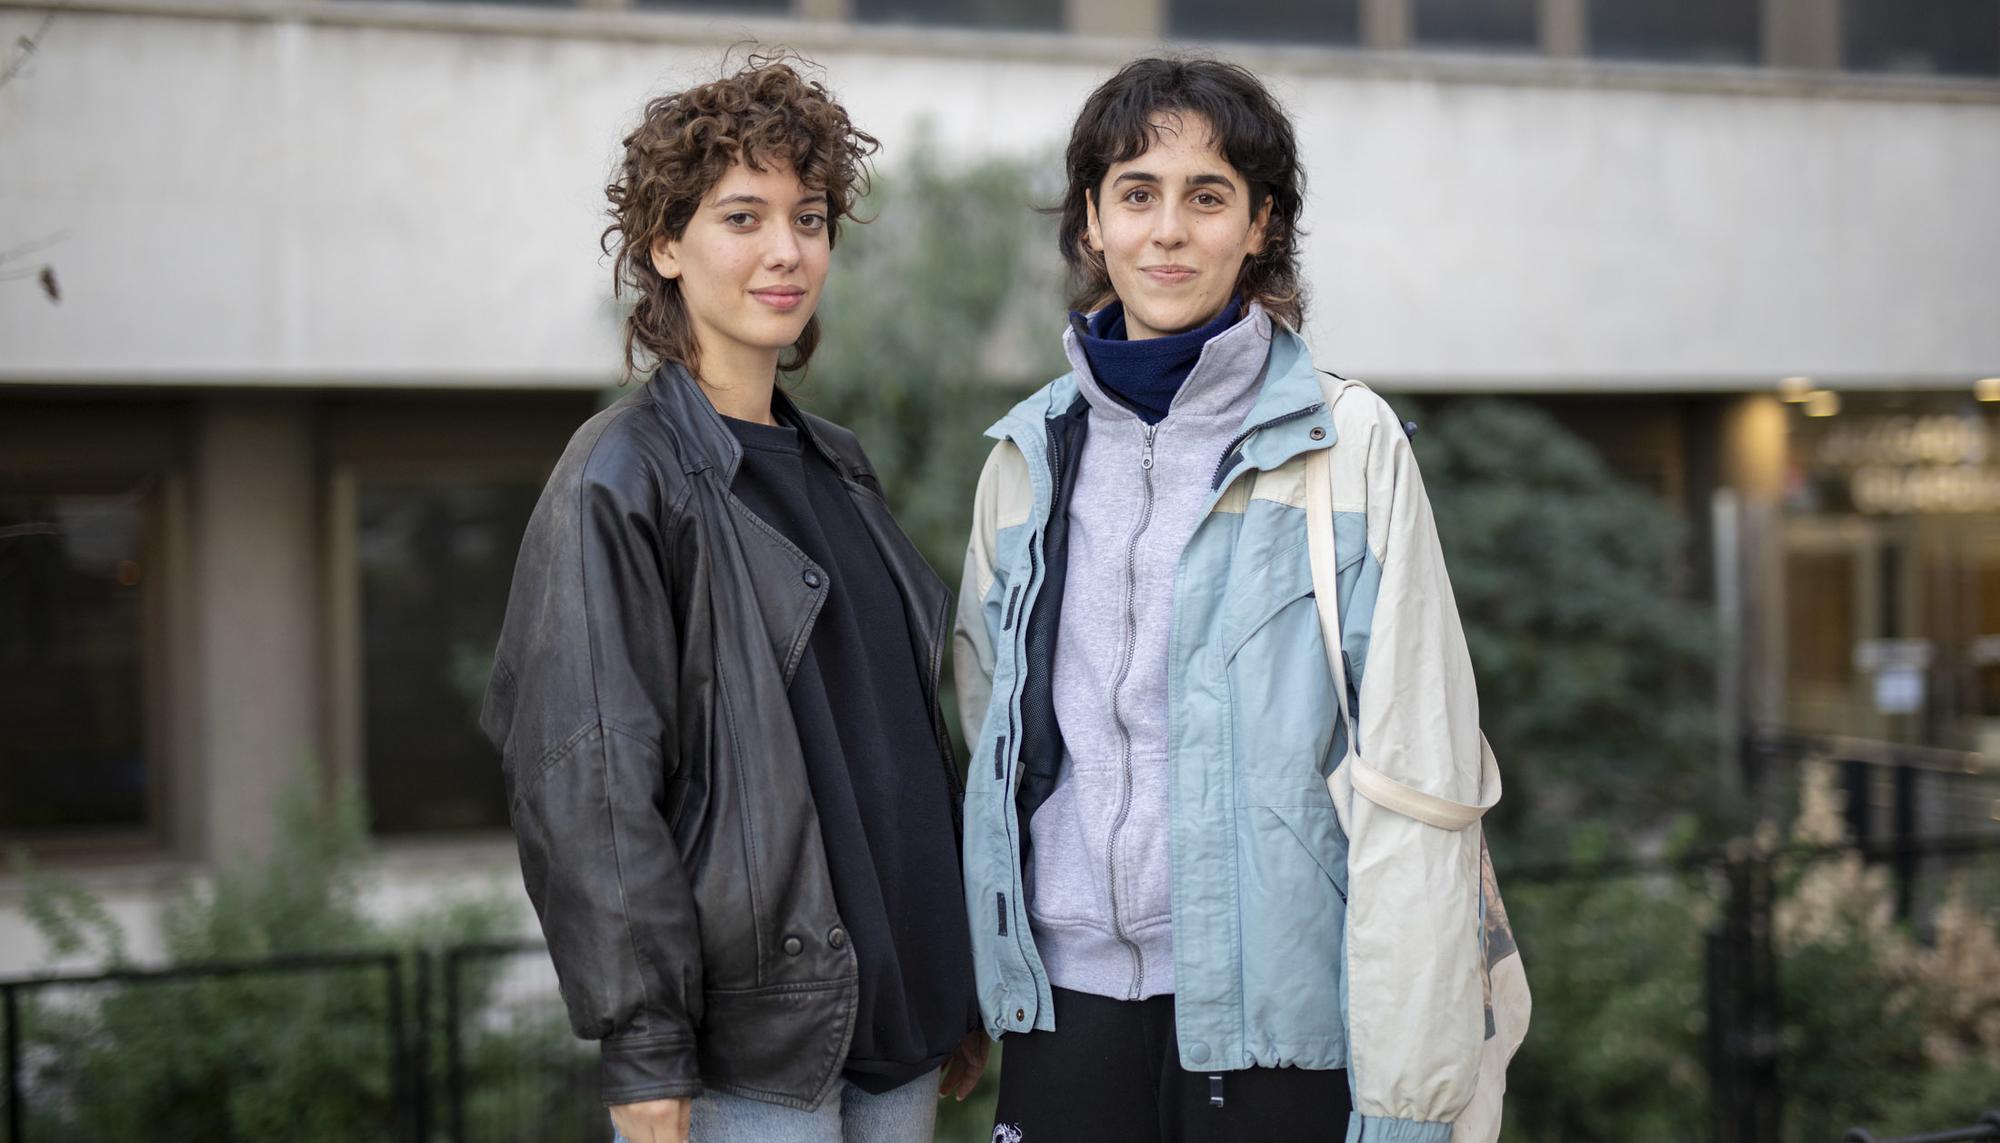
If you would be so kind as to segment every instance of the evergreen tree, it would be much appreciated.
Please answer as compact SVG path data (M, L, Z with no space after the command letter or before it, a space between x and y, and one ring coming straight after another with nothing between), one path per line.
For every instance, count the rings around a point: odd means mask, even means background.
M1728 826L1714 804L1718 757L1713 683L1716 631L1710 607L1687 597L1679 585L1686 548L1682 524L1662 501L1618 477L1592 448L1541 410L1523 402L1481 398L1438 404L1435 417L1424 420L1414 443L1434 510L1478 679L1482 724L1501 761L1507 792L1490 824L1513 860L1566 853L1571 826L1592 820L1657 837L1678 818L1692 813L1708 834Z

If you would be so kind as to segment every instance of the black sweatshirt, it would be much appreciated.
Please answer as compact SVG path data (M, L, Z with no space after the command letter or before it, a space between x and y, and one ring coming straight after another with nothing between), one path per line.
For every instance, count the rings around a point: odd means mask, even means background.
M790 425L769 426L725 417L744 449L731 491L827 573L831 586L788 694L817 811L837 905L855 949L860 975L857 1021L844 1076L859 1088L880 1094L938 1067L978 1020L951 799L901 598L837 470Z

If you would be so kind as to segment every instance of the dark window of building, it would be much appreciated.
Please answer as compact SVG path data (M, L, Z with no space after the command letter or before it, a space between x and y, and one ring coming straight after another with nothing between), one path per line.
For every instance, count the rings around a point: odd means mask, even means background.
M861 21L887 23L941 24L1007 30L1056 30L1062 26L1062 0L855 0L853 13Z
M539 483L466 479L362 480L356 506L362 645L363 750L368 801L374 832L385 834L506 827L508 817L496 754L478 729L477 718L502 620L518 547L539 491Z
M0 491L0 837L136 833L150 825L155 762L148 740L146 665L149 578L154 570L149 543L157 526L157 499L148 480L95 486L71 482L38 491Z
M1537 15L1539 0L1415 0L1415 39L1422 46L1479 48L1486 49L1535 49L1539 43Z
M2000 0L1846 0L1844 7L1845 58L1849 67L1859 70L1949 74L2000 75Z
M1760 60L1760 4L1750 0L1592 0L1588 12L1588 33L1592 54L1604 57L1653 61L1752 65Z
M1257 3L1245 3L1240 0L1171 0L1171 34L1183 38L1316 44L1357 44L1359 36L1359 0L1269 0Z

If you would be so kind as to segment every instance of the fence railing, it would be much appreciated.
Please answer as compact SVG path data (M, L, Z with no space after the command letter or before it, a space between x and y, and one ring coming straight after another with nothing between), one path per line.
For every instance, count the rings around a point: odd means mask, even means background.
M395 952L330 953L0 980L0 1091L5 1143L64 1143L101 1138L239 1138L243 1123L269 1123L276 1137L346 1143L500 1143L600 1143L611 1135L596 1089L596 1052L570 1035L545 948L538 942L509 942Z
M232 1018L261 1029L290 1023L304 1032L335 1025L363 1035L346 1043L342 1070L353 1078L372 1072L357 1088L375 1092L388 1129L377 1138L423 1139L424 1076L406 1017L406 978L414 961L422 997L424 953L354 952L234 960L168 967L0 980L0 1016L4 1016L4 1088L7 1143L83 1138L117 1129L119 1119L142 1112L117 1102L137 1083L160 1077L161 1101L182 1106L189 1130L199 1132L207 1109L222 1106L227 1094L213 1089L219 1072L209 1064L256 1045L232 1045ZM311 1053L311 1045L266 1044L273 1060L286 1050ZM350 1101L354 1092L334 1084L326 1098ZM340 1110L372 1118L372 1109L364 1103ZM280 1093L268 1090L275 1114ZM199 1044L216 1050L212 1055L193 1049Z
M611 1138L598 1087L598 1055L595 1046L573 1039L545 947L537 941L452 946L439 952L444 1003L439 1018L444 1049L436 1063L443 1077L445 1138L454 1143L590 1143Z
M0 980L0 1071L4 1071L4 1143L159 1137L161 1121L175 1123L167 1138L248 1139L247 1123L292 1143L603 1143L611 1133L597 1093L596 1052L572 1038L546 950L539 942L503 942L417 950L338 953ZM2000 836L1982 835L1859 847L1734 848L1657 862L1625 861L1506 871L1507 886L1561 892L1562 886L1632 877L1679 878L1703 885L1709 921L1702 945L1707 1081L1715 1141L1834 1138L1847 1125L1782 1124L1781 1021L1785 965L1772 948L1775 883L1791 867L1855 853L1895 873L1918 863L2000 854ZM1945 1143L2000 1138L2000 1112L1971 1127L1879 1143ZM1846 1143L1875 1143L1876 1137L1856 1127ZM129 1129L134 1116L149 1117L150 1130Z
M2000 1108L1984 1114L1979 1123L1967 1127L1892 1139L1881 1139L1864 1129L1857 1128L1849 1131L1843 1138L1842 1143L1986 1143L1990 1141L2000 1141Z

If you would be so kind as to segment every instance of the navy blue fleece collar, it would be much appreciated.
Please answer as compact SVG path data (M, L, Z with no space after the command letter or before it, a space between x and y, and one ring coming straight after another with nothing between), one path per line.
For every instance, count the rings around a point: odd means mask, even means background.
M1240 315L1240 300L1234 297L1209 324L1186 332L1136 341L1128 340L1122 303L1114 302L1089 317L1072 312L1071 323L1096 383L1151 425L1165 419L1177 393L1200 358L1203 347L1214 336L1234 326Z

